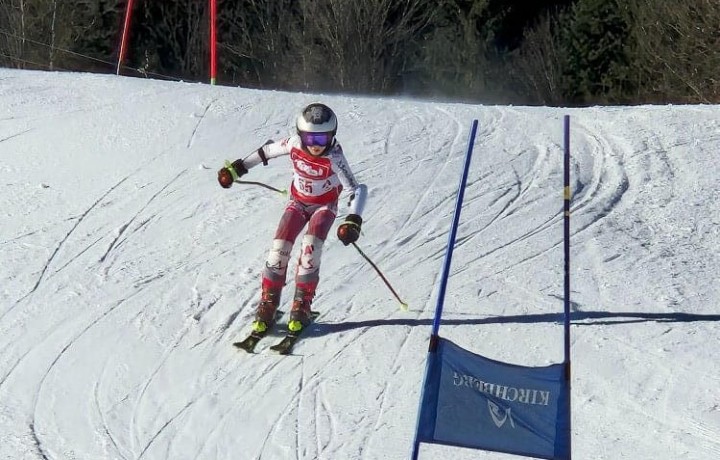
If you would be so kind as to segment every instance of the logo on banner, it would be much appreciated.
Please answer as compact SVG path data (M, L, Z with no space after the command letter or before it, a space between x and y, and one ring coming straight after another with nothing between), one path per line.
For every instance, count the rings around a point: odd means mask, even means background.
M499 405L489 400L488 401L488 408L493 421L498 428L501 428L509 419L510 427L515 428L514 422L512 418L511 410L509 407L503 410Z
M469 388L476 391L490 395L508 402L517 402L522 404L533 405L548 406L550 402L551 392L546 390L527 388L520 388L494 383L489 383L470 375L460 374L454 371L453 378L453 385Z

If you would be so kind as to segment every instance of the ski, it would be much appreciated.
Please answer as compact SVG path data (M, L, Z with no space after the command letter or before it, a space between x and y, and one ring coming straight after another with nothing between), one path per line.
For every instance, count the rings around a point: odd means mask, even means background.
M287 355L291 353L293 348L295 344L300 338L300 334L296 333L288 332L279 343L269 347L272 352L282 355Z
M320 313L316 311L311 311L311 321L308 325L304 326L301 331L295 332L288 331L281 341L276 344L269 347L272 352L282 355L287 355L292 353L293 348L297 342L302 336L304 331L313 323Z
M273 328L277 321L279 319L283 316L284 312L280 310L276 310L274 318L272 322L264 332L260 332L252 331L244 340L239 341L232 344L237 348L245 351L248 353L254 353L257 345Z

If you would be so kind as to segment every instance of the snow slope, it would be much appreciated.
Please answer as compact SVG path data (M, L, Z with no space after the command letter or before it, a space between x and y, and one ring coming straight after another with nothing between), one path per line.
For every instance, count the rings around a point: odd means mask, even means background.
M720 360L716 359L720 330L720 182L717 171L720 148L718 106L654 106L571 109L486 106L389 99L285 93L83 74L0 71L0 459L400 459L409 457L439 279L471 121L476 118L480 124L453 261L441 334L473 352L525 366L562 361L562 116L571 114L572 162L573 453L575 459L720 459ZM260 187L238 185L227 191L217 186L216 171L225 160L243 157L266 140L287 136L301 107L318 99L334 107L340 118L339 138L358 178L370 187L360 246L382 269L411 309L405 313L371 267L352 249L331 236L325 245L321 283L315 306L323 312L315 329L296 349L298 356L244 355L230 345L247 332L258 297L260 271L285 199ZM499 454L438 446L422 446L421 458L486 459L517 458ZM253 170L248 178L287 188L290 166L284 159ZM289 299L294 285L290 278L284 298Z

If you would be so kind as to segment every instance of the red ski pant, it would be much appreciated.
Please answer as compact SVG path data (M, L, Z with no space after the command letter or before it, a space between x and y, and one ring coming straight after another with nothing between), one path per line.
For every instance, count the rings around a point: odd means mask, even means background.
M276 231L272 246L268 254L262 276L262 283L263 289L281 290L285 284L288 264L294 243L306 224L308 229L302 239L295 277L296 289L302 289L309 293L313 294L319 281L319 271L323 244L326 239L337 213L337 200L329 204L323 205L310 205L302 203L292 198L287 204Z

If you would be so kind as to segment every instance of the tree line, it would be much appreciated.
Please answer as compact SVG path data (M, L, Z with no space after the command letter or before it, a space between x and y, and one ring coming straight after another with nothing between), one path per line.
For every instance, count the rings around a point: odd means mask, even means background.
M541 105L569 105L661 103L720 103L720 2L716 0L502 0L217 0L218 84L280 90L414 96L478 102ZM0 66L30 69L115 72L127 0L0 0ZM135 0L126 58L122 74L201 81L209 81L209 0Z

